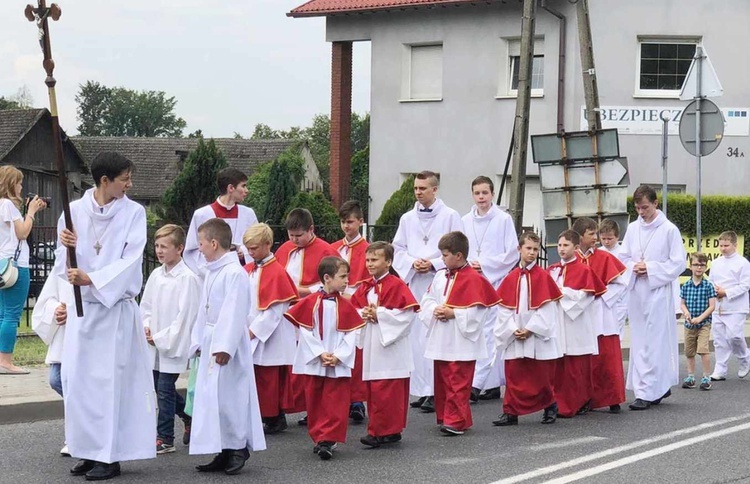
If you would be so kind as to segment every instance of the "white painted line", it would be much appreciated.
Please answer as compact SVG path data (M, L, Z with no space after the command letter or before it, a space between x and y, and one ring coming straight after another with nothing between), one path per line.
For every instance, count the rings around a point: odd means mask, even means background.
M609 440L605 437L591 436L555 442L553 442L521 447L525 450L532 451L540 451L553 449L598 442L605 440Z
M563 462L558 464L541 468L528 472L496 481L489 484L514 484L558 472L562 470L614 455L665 440L696 432L750 418L750 413L727 418L711 422L707 422L693 427L682 429L654 437L637 441L617 447Z
M684 440L651 450L636 454L591 468L551 480L545 482L545 484L564 484L603 473L607 471L633 463L705 441L725 436L744 430L750 429L750 423L745 423Z

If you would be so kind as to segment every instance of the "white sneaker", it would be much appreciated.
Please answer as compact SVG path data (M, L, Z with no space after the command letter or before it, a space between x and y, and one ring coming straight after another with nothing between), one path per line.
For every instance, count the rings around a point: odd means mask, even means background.
M741 378L745 378L749 373L750 375L750 362L746 363L748 364L742 365L740 367L738 373L738 377Z
M727 377L714 373L710 375L710 380L713 381L725 381Z
M60 450L60 454L63 456L70 457L70 453L67 445L66 445Z

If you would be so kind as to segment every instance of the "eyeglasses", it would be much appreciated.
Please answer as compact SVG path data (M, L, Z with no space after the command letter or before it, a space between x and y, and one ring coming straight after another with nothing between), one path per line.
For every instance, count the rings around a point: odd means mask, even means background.
M690 265L693 267L706 267L707 264L701 263L694 263Z

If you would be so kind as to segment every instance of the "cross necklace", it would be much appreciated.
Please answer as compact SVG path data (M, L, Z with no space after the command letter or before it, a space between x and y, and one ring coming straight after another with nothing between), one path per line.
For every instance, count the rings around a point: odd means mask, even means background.
M423 235L423 236L422 240L426 246L430 239L430 234L431 234L435 219L431 220L433 221L429 223L429 230L425 231L425 229L424 225L421 220L422 219L418 219L420 227L420 230Z
M107 232L110 225L109 222L101 235L97 234L96 227L95 228L96 221L91 217L91 227L96 239L93 247L95 251L97 256L100 254L100 251L103 247L100 241Z
M477 255L481 257L482 248L482 244L485 237L489 228L489 221L486 226L481 239L477 236L476 228L477 222L476 220L472 220L472 227L475 238L476 241L477 239Z

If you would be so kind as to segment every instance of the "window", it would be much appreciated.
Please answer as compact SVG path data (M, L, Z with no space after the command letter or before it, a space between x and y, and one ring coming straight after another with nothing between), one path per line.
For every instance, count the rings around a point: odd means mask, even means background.
M498 93L498 98L517 97L520 65L520 38L510 38L508 39L503 39L506 53L505 60L501 64L500 79ZM534 56L532 66L531 83L532 97L543 97L544 79L544 37L536 37L534 41Z
M535 55L533 59L531 81L531 89L540 91L543 90L544 60L544 55ZM511 74L510 83L510 90L517 93L519 81L520 60L520 56L510 56L510 70Z
M675 38L669 39L649 38L643 38L639 40L638 53L638 70L636 82L636 95L647 97L677 97L690 67L699 39L693 38Z
M431 45L405 45L404 66L402 77L402 101L437 101L442 100L443 70L443 47L441 43Z

